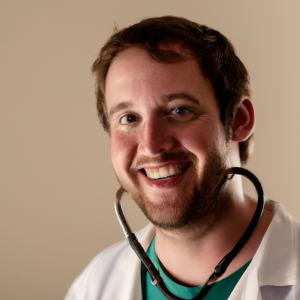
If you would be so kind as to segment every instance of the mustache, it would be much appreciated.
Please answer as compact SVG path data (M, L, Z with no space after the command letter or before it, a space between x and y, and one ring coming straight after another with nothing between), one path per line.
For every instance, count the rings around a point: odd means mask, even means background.
M195 163L199 160L198 159L195 154L192 153L188 151L177 151L175 152L164 152L153 157L142 157L133 162L129 169L129 172L132 173L140 169L143 165L148 164L156 164L168 162L173 161L187 161L185 160L191 161Z

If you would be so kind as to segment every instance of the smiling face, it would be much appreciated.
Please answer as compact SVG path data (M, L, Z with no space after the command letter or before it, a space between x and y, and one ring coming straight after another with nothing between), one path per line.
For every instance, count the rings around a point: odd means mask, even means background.
M150 58L146 52L140 48L135 47L125 50L115 57L109 69L106 82L106 102L111 131L111 156L113 165L118 178L123 187L137 203L146 215L154 224L163 228L178 228L202 219L214 217L226 206L216 195L212 195L222 175L228 164L227 160L229 147L225 137L224 127L220 120L220 112L211 85L202 75L196 60L192 59L172 64L164 64L156 62Z

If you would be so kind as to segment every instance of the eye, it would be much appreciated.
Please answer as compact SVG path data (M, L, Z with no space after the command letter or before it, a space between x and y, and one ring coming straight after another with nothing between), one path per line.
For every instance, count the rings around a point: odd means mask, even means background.
M174 111L173 109L171 113L177 115L181 115L179 116L185 115L191 112L190 110L184 107L177 107L179 108L175 108Z
M123 117L122 117L120 121L121 124L131 124L129 123L137 122L138 120L138 118L136 116L132 115L127 115Z

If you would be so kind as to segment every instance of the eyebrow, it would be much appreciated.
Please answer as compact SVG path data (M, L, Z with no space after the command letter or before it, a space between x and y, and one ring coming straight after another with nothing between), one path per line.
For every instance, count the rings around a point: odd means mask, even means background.
M194 103L195 104L200 104L200 101L198 100L193 96L187 93L183 92L181 92L177 93L167 94L162 96L162 100L165 102L170 102L174 100L181 99L187 100Z
M133 106L133 102L129 102L123 101L125 102L120 102L120 103L113 107L109 113L109 118L114 114L120 111L128 108Z
M178 93L174 93L162 95L162 97L161 97L164 103L167 103L173 101L173 100L182 99L189 101L195 104L200 104L200 101L196 99L196 98L189 94L184 92L180 92ZM109 118L114 114L122 110L129 108L133 106L133 102L129 101L123 101L125 102L120 102L120 103L113 107L109 113Z

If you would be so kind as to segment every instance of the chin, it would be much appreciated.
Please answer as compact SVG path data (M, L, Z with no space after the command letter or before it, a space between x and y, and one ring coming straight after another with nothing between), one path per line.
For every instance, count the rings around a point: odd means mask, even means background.
M184 193L180 193L176 194L169 192L163 192L160 196L153 201L146 196L138 194L133 194L132 197L148 219L156 226L160 228L167 229L172 229L179 228L183 227L191 221L190 212L194 210L192 209L193 203L193 195L188 195Z

